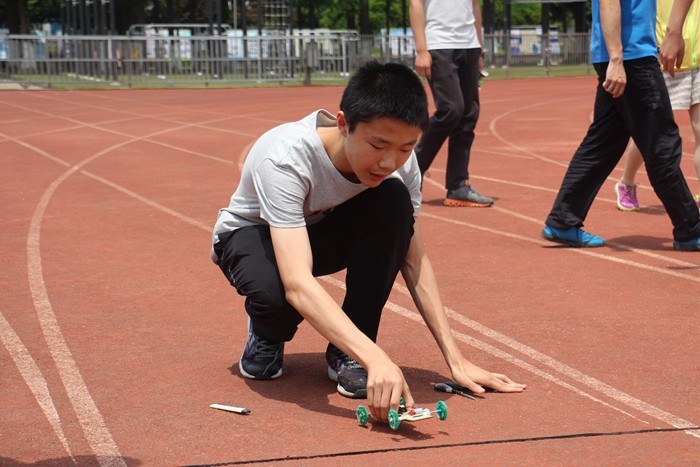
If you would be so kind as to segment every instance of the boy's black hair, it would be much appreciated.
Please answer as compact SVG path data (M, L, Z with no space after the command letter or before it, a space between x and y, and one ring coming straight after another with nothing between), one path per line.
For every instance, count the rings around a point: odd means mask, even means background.
M357 124L361 122L368 122L378 117L392 117L425 130L429 119L427 96L423 85L420 79L414 71L404 65L397 63L389 63L383 64L376 61L371 61L359 68L350 79L341 99L340 108L345 114L349 132L353 132Z

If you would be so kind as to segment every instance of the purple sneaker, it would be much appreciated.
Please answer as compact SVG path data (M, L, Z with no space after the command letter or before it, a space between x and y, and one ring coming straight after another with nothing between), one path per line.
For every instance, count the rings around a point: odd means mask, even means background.
M637 199L636 188L638 184L630 185L625 185L618 181L615 185L615 190L617 197L617 206L619 210L628 212L631 211L639 211L639 203Z

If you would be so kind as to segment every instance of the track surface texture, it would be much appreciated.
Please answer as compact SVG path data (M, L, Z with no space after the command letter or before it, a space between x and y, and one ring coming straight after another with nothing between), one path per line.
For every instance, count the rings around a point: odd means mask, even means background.
M671 225L643 170L639 175L641 211L627 214L616 210L613 186L621 174L622 161L601 190L585 226L608 240L607 246L590 251L548 244L538 236L569 161L590 123L596 80L592 77L485 81L481 91L482 108L470 169L476 189L497 199L492 209L443 207L446 146L439 155L424 184L424 202L420 222L455 334L465 354L477 364L529 385L522 395L489 393L477 400L436 392L430 383L450 379L448 368L399 279L386 306L378 341L403 369L418 405L432 407L441 398L449 405L449 417L403 424L396 432L380 422L361 427L354 417L358 401L342 398L326 375L324 340L305 322L286 350L283 377L262 383L241 378L237 363L247 335L243 302L209 258L210 234L218 209L228 203L250 144L265 130L320 108L336 112L342 87L265 88L204 90L0 91L0 291L0 465L227 465L255 463L285 465L567 465L700 465L700 306L700 254L672 251ZM682 166L694 193L698 182L692 166L692 138L687 112L676 114L685 141ZM343 299L341 274L319 279L335 298ZM249 407L249 416L209 408L212 402Z

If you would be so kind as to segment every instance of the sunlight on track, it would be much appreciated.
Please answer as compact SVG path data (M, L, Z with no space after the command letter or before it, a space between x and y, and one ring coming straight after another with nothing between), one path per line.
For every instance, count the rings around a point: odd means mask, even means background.
M453 310L447 309L449 316L453 319L532 358L537 361L557 370L583 384L599 391L605 395L623 404L636 409L648 416L678 428L688 428L696 425L616 389L594 378L584 374L558 361L473 321L463 317ZM472 337L455 332L456 337L460 340L492 355L517 365L535 374L553 382L574 392L637 420L641 420L629 413L597 398L584 391L569 384L549 373L541 370L501 350ZM153 202L147 202L148 205L197 227L209 232L210 226L202 224L185 216ZM387 308L413 320L422 323L420 315L391 302L387 302ZM329 276L325 276L320 279L334 286L344 289L344 284L340 281ZM144 202L145 198L125 188L118 188L121 192ZM406 295L410 295L406 288L395 283L395 289ZM510 237L530 241L535 241L528 237L522 237L514 234L502 233ZM691 436L700 437L695 431L687 431ZM481 230L492 230L477 226L472 226ZM428 215L426 216L440 219L440 216ZM116 188L115 184L110 182L109 186ZM602 255L604 259L610 259Z
M693 428L697 425L658 408L610 386L571 367L491 329L475 321L469 319L446 307L449 317L472 329L537 361L609 397L648 416L668 424L676 428ZM648 423L621 409L599 399L584 391L569 384L557 377L482 341L458 332L452 331L457 339L496 357L500 358L589 399L644 423ZM421 324L425 326L422 318L419 313L414 312L392 302L387 302L386 307L394 312ZM345 284L341 281L329 276L323 276L321 280L341 289L345 290ZM406 287L395 282L394 289L406 296L410 297L410 293ZM690 429L687 434L700 438L700 433Z
M129 139L109 147L72 166L66 162L34 146L14 138L9 139L69 169L53 182L44 193L37 206L31 221L27 241L28 281L37 316L51 354L57 366L59 374L88 442L101 465L106 466L122 466L126 465L84 381L61 332L60 327L52 308L44 282L40 246L40 232L44 214L53 195L61 184L82 167L100 157L120 147L161 134L186 128L191 125L181 124L180 126L152 133L146 136L137 138L122 133L118 133ZM46 405L40 398L36 399L51 424L54 413L45 411ZM35 374L24 372L23 376L30 389L37 385L34 381L25 379ZM171 215L177 214L159 205L152 206ZM116 185L99 180L115 189ZM63 443L66 451L70 454L67 443ZM32 392L36 395L43 396L43 392ZM134 196L133 192L127 192L128 196ZM76 123L82 123L65 118Z
M700 277L642 263L620 258L611 254L602 253L583 248L566 248L571 252L600 259L676 277L700 283ZM420 216L463 226L497 235L550 247L552 243L531 235L527 236L499 230L477 224L465 222L448 217L428 213L423 210ZM684 267L697 268L697 264L684 261L671 257L632 247L623 243L607 241L607 245L624 250ZM544 221L493 205L490 209L536 224L540 228L544 225ZM441 187L437 182L427 179L426 181ZM504 180L489 179L506 183L511 183ZM477 180L482 177L473 177Z
M27 238L28 281L38 320L66 391L90 446L102 465L126 465L92 397L63 336L51 304L44 280L40 244L41 224L52 197L66 179L77 174L83 175L197 229L210 233L212 227L85 169L88 164L120 147L139 141L145 141L197 157L240 167L253 141L242 149L236 162L152 139L156 136L192 127L200 127L254 139L259 135L207 126L231 118L211 111L212 119L191 124L161 117L154 118L174 125L164 130L137 137L101 126L108 123L93 124L32 109L14 106L34 113L71 122L74 126L55 131L85 128L92 128L128 139L106 148L74 165L22 140L1 135L7 141L14 142L68 169L45 190L34 212ZM462 342L508 362L590 400L645 424L649 423L628 412L585 391L582 386L595 391L623 406L677 428L690 428L694 424L614 388L530 347L463 316L454 310L446 309L451 320L525 356L545 368L541 368L477 338L455 331L455 337ZM0 338L67 453L72 455L46 381L36 363L5 317L0 312ZM700 282L700 277L585 249L568 249L575 253L693 282ZM535 235L528 236L437 215L423 210L422 217L537 245L551 245ZM533 158L562 167L569 164L539 155L505 139L497 133L497 121L509 114L553 103L560 104L568 99L558 100L512 110L494 119L490 125L491 134L514 150L512 157ZM685 267L698 267L692 263L614 242L608 242L612 246L643 256ZM388 309L415 322L424 324L419 314L392 302L386 303ZM515 185L528 189L556 193L554 189L494 178L476 177L493 182ZM496 212L542 226L543 221L499 207L492 207ZM321 280L334 287L344 288L344 283L326 275ZM410 296L404 286L395 283L395 289L401 294ZM259 119L269 123L275 120L263 118L270 111L261 109ZM576 382L581 387L568 383L550 370ZM48 93L42 99L66 102ZM685 431L690 435L700 438L698 431ZM97 105L79 104L84 107L103 108ZM122 103L126 99L114 99ZM143 115L132 113L134 117Z

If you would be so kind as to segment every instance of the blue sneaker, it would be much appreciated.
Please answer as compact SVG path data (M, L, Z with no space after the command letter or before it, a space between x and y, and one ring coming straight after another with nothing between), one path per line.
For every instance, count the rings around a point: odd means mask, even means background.
M573 227L566 229L559 229L549 226L545 226L540 235L546 240L563 244L575 247L600 247L604 245L605 241L602 237L588 233L581 228Z
M673 246L674 250L681 251L700 251L700 236L695 238L687 241L679 242L681 241L674 241Z

